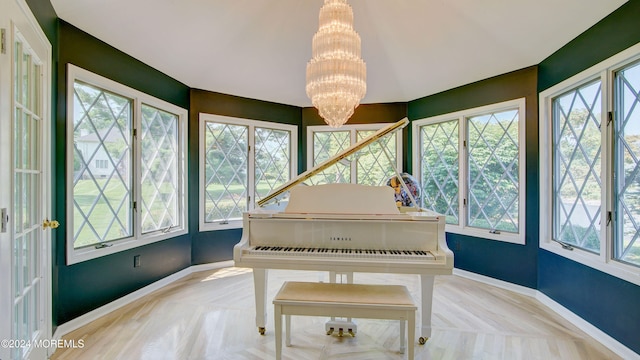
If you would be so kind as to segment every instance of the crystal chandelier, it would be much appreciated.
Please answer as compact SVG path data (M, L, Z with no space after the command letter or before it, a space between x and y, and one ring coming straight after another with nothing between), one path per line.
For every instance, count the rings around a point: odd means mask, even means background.
M351 6L347 4L346 0L325 0L319 14L319 31L313 36L312 47L312 59L307 63L306 78L306 92L312 103L326 123L332 127L340 127L352 116L361 99L366 95L366 66L361 57L361 43L359 35L353 30L353 12Z

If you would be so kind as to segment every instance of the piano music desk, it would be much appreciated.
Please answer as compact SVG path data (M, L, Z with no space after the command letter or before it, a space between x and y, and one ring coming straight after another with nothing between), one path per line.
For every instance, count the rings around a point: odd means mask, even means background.
M280 360L282 351L282 316L285 315L286 337L286 345L290 346L290 315L344 317L400 320L400 352L404 353L405 344L404 339L405 330L404 325L406 320L408 327L408 359L414 359L415 323L415 316L416 306L406 287L401 285L375 285L299 282L285 282L273 300L275 324L276 359Z

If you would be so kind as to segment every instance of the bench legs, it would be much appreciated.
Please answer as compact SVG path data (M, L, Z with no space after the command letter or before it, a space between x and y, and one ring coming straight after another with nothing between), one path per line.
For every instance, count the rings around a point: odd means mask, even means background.
M400 320L400 353L403 354L405 353L405 347L406 349L405 342L405 320Z
M405 317L408 320L400 320L400 353L404 355L407 344L408 344L408 354L407 358L410 360L414 359L415 325L415 313L408 311ZM274 309L276 360L281 360L282 352L282 305L275 305ZM291 346L291 315L287 314L285 317L285 343L287 347ZM405 342L405 325L408 329L407 342Z
M291 315L285 315L285 335L286 333L285 342L286 346L290 347L291 345Z
M279 305L274 305L274 314L275 336L276 360L280 360L282 352L282 307Z
M415 330L416 326L415 321L415 312L407 312L408 332L408 338L407 336L408 344L408 360L414 360L415 335ZM403 326L401 331L405 330Z

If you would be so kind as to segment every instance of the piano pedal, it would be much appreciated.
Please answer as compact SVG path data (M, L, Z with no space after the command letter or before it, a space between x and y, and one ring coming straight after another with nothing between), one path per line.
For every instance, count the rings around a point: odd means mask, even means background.
M357 332L357 325L354 321L336 320L326 321L325 326L326 334L331 335L334 333L341 337L346 333L354 337Z

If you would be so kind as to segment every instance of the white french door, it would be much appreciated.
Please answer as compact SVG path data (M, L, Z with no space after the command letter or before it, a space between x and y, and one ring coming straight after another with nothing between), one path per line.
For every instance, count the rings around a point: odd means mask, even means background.
M0 211L0 320L0 338L3 342L0 348L0 359L46 359L48 349L44 347L51 336L51 291L50 274L51 270L50 171L50 132L51 46L24 0L0 0L2 11L0 15L1 42L0 51Z

